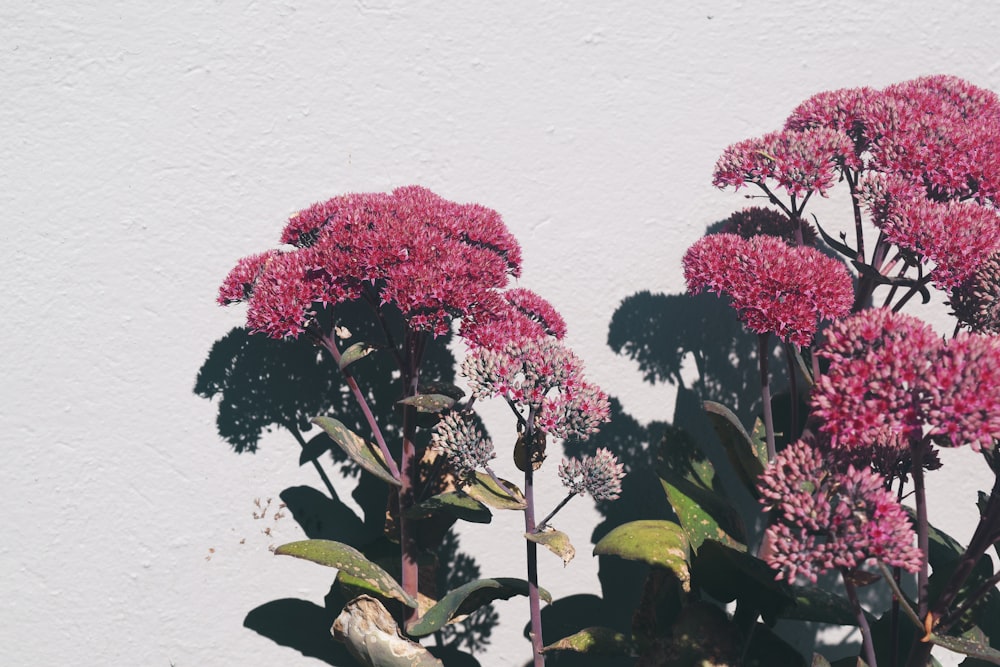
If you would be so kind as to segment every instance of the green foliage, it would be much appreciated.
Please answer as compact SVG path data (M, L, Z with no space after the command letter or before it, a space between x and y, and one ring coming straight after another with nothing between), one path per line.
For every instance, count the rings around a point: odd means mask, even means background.
M429 518L442 511L449 513L459 519L475 523L490 523L492 519L492 514L488 508L480 502L464 492L457 491L435 495L411 507L404 512L404 516L413 519L422 519Z
M654 566L666 568L675 574L685 591L690 590L690 572L688 558L689 549L687 537L683 528L674 522L657 520L641 520L627 523L617 527L600 540L594 548L594 555L612 555L629 560L640 561Z
M562 559L564 567L575 557L576 552L567 534L560 531L548 528L539 532L531 533L524 533L527 540L541 545Z
M423 637L438 631L455 618L469 614L484 605L497 600L505 600L515 596L528 596L528 582L520 579L512 578L492 578L473 581L456 588L440 599L436 604L426 611L417 623L411 625L406 629L412 637ZM540 596L547 601L551 601L551 595L540 588Z
M318 416L311 421L324 430L330 437L348 456L352 460L365 470L387 483L397 486L401 485L400 481L390 472L383 455L377 447L349 429L339 420L329 417Z
M549 645L544 648L543 652L564 651L595 655L631 655L635 649L635 645L631 638L623 633L604 627L588 627Z

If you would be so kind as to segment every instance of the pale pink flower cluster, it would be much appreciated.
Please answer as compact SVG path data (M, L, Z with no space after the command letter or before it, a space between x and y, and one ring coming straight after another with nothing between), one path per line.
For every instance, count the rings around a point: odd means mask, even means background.
M870 309L838 322L826 330L826 341L816 353L830 362L829 369L818 380L811 399L815 414L823 420L821 429L830 436L832 447L865 448L877 444L896 443L903 448L926 439L941 446L969 445L975 450L993 446L993 440L1000 437L1000 338L964 333L947 342L919 319L885 309Z
M595 385L584 380L582 361L559 341L551 338L536 338L509 343L501 349L482 347L472 350L463 363L462 369L476 397L501 396L516 408L525 409L534 417L534 428L561 438L573 436L584 438L598 429L601 424L609 419L610 408L607 395Z
M862 180L859 196L870 211L873 223L881 229L887 240L909 254L912 264L922 260L933 263L933 280L938 287L945 290L955 287L973 273L984 260L1000 250L1000 214L994 209L982 206L972 201L937 201L926 198L922 190L898 176L874 175Z
M961 323L972 331L996 335L1000 333L1000 253L994 253L958 285L951 291L949 302L955 316Z
M791 247L779 238L767 236L757 236L747 239L731 234L717 234L704 237L689 248L683 259L684 271L689 291L696 294L704 290L729 296L741 319L750 330L759 333L773 332L782 340L802 346L811 344L819 321L841 317L849 312L853 302L853 286L851 276L841 263L810 247Z
M712 182L718 187L733 186L738 188L748 183L764 184L771 179L790 195L799 196L814 192L824 194L836 183L841 165L859 166L853 143L844 132L830 128L818 127L800 131L784 130L740 142L727 148L716 165Z
M618 498L621 492L621 482L625 475L624 466L611 451L605 448L598 448L593 456L586 455L581 458L564 458L560 464L558 472L561 481L572 493L579 494L589 493L595 500L613 500Z
M434 426L431 439L431 447L446 456L459 477L468 477L478 469L484 469L492 459L496 457L492 441L468 418L457 412L451 412L446 415Z
M291 218L280 240L297 247L290 251L273 251L242 260L224 281L219 294L220 304L248 301L247 327L275 338L298 337L315 318L317 307L360 298L365 290L372 289L381 304L393 304L403 313L412 329L429 331L437 335L448 333L450 319L474 313L485 301L499 302L494 293L506 285L509 277L520 273L520 249L496 212L476 204L458 204L444 200L423 187L411 186L384 193L345 195L314 205Z
M922 566L922 554L914 544L915 535L907 514L884 484L883 478L868 469L842 468L804 441L797 441L784 449L758 478L758 488L764 508L773 513L774 521L766 533L770 548L764 555L766 562L791 584L800 576L815 583L819 575L834 568L852 571L860 568L870 559L878 559L890 566L915 572Z

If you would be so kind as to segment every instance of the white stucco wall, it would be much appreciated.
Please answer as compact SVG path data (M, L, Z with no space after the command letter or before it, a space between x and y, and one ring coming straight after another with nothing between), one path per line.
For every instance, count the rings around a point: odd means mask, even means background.
M271 523L271 538L251 515L254 499L272 497L288 485L316 483L312 469L297 467L297 446L281 432L266 438L258 455L235 456L215 433L215 406L191 393L195 375L213 342L242 320L242 311L214 305L216 286L237 258L272 245L288 213L335 194L420 183L453 200L480 202L501 212L525 249L522 284L547 296L569 321L569 341L587 362L591 375L641 420L670 418L674 396L667 387L646 385L632 363L606 347L609 318L622 299L641 290L682 292L681 254L709 225L746 203L741 196L712 189L709 174L727 144L776 128L796 103L819 90L858 85L878 86L928 73L951 73L1000 92L999 13L987 3L825 1L660 3L534 2L227 2L172 3L6 2L0 10L0 256L3 362L0 384L0 491L5 518L0 545L0 652L6 665L224 665L320 664L241 627L246 611L269 600L297 596L322 604L330 572L308 563L272 557L266 546L302 537L291 519ZM595 516L581 499L562 521L581 553L568 569L543 557L542 582L558 596L596 589L596 565L586 544ZM962 539L971 533L976 482L965 459L950 457L934 478L940 520ZM499 605L503 620L483 665L522 665L529 649L520 635L527 605L517 600ZM462 546L480 554L484 575L517 575L496 545L518 538L515 523L466 530Z

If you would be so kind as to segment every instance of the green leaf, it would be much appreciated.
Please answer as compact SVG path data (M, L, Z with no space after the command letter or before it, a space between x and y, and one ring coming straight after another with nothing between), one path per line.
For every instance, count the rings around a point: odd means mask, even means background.
M526 506L525 499L519 488L506 480L501 480L506 488L510 490L514 495L509 494L498 486L489 474L482 472L476 472L474 481L461 488L463 492L480 502L495 509L514 510L524 510Z
M563 560L564 568L574 557L576 552L567 535L560 531L548 528L540 532L532 533L525 533L525 538L530 541L541 545L545 547Z
M455 399L443 394L417 394L397 401L401 404L414 407L420 412L429 413L438 413L450 408L455 404Z
M364 342L358 342L347 348L342 354L339 364L339 367L342 371L352 364L365 357L380 348L372 343Z
M320 416L310 420L328 434L354 462L383 481L396 486L401 486L401 482L392 475L387 466L381 451L374 444L367 441L346 427L342 422L333 418Z
M365 667L443 667L443 663L432 655L425 647L402 636L394 619L381 602L363 594L347 603L333 624L332 631L335 639L344 643L352 655Z
M328 540L315 539L294 542L279 546L274 553L278 555L288 555L340 570L358 579L384 596L398 600L416 609L417 601L404 590L393 577L354 548L342 543Z
M971 657L986 661L993 664L1000 665L1000 652L983 643L959 637L943 636L931 633L930 641L951 651L967 655Z
M814 653L811 664L811 667L831 667L830 662L823 656L817 653Z
M572 635L563 638L543 648L541 652L560 651L568 651L593 655L603 655L626 656L634 654L635 646L631 637L607 627L587 627Z
M408 633L414 637L422 637L434 633L457 617L471 613L480 607L499 599L505 600L517 595L528 596L528 582L520 579L503 577L503 578L480 579L463 585L451 591L443 597L422 616L418 622L408 627ZM543 589L539 589L539 596L547 602L551 602L551 595Z
M489 509L484 505L464 492L449 492L433 496L411 507L403 513L409 519L426 519L441 511L447 512L459 519L475 523L491 523L492 515Z
M685 591L690 591L690 573L688 555L688 540L684 529L674 522L659 520L639 520L620 525L607 534L595 545L593 553L600 556L613 555L629 560L633 560L668 569L676 575Z
M757 477L763 472L767 460L766 446L761 460L761 451L757 449L755 441L742 425L736 415L723 405L712 401L704 401L703 406L725 450L730 463L743 483L755 498L759 497L756 486Z

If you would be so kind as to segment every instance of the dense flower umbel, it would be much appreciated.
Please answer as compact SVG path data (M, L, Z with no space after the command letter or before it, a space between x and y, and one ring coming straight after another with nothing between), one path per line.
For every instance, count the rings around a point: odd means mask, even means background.
M791 247L777 237L758 236L747 239L731 234L716 234L704 237L689 248L683 259L685 277L689 291L696 294L704 290L729 296L741 319L749 329L758 333L773 332L783 340L802 346L810 344L818 326L818 319L833 319L848 314L853 301L853 287L850 275L842 264L810 247Z
M434 427L431 440L431 446L446 456L460 477L468 477L478 469L483 469L496 456L492 441L479 430L473 422L459 413L452 412L441 419Z
M775 210L761 207L749 207L741 211L734 213L721 224L720 232L734 234L746 238L760 235L780 237L790 245L799 245L796 233L800 223L801 227L802 244L812 246L816 239L816 232L809 223L801 220L797 223L793 222L789 217Z
M949 302L955 316L961 323L972 331L989 334L1000 334L1000 253L994 253L971 274L952 290Z
M868 469L841 468L805 442L799 441L785 448L759 477L758 487L765 510L773 511L774 523L766 530L771 549L766 555L767 562L792 584L799 575L815 583L820 574L834 568L857 570L869 559L879 559L888 565L916 572L922 565L921 551L914 546L915 535L906 513L889 490L885 488L883 478Z
M525 288L514 288L492 297L462 320L461 335L472 347L485 347L500 348L509 342L548 336L560 339L565 335L566 325L561 315L543 298Z
M870 309L836 323L827 330L825 343L816 353L831 362L828 371L818 379L812 398L814 413L823 420L822 430L830 436L832 447L868 447L876 443L898 443L902 448L925 439L942 446L970 445L975 450L992 446L993 438L1000 438L1000 339L965 332L950 341L944 341L926 324L911 316L882 309Z
M597 387L584 380L582 363L576 355L557 340L548 337L509 343L501 349L482 347L473 350L465 359L462 369L474 394L479 397L501 396L517 409L525 409L534 416L534 428L561 438L575 436L584 438L596 431L601 423L608 421L610 408L607 395Z
M971 201L936 201L928 199L911 183L897 176L872 176L861 182L860 197L871 213L873 223L881 229L886 239L908 254L912 263L923 259L934 264L932 275L936 286L946 290L954 287L972 274L985 259L1000 250L1000 215L994 209L981 206Z
M293 216L282 234L281 242L297 246L290 252L274 251L242 260L224 281L219 298L220 304L249 301L248 327L276 338L299 336L314 318L316 305L326 305L359 298L368 291L383 304L391 303L400 309L413 329L431 331L436 335L448 332L450 319L470 314L495 297L493 292L504 287L509 277L520 274L520 249L496 212L475 204L460 205L443 199L421 187L411 186L384 193L344 195L315 205Z
M718 187L733 186L738 188L747 183L764 184L769 180L774 181L790 195L799 196L814 192L824 194L837 180L837 170L840 165L859 166L853 143L846 133L834 129L819 127L801 131L784 130L768 134L760 138L747 140L728 147L716 165L713 182Z
M589 493L595 500L613 500L619 497L621 490L621 480L625 477L624 467L607 448L598 448L593 456L578 458L563 459L558 470L561 481L572 493L579 494Z

